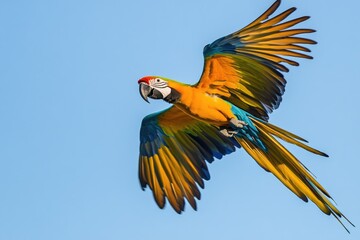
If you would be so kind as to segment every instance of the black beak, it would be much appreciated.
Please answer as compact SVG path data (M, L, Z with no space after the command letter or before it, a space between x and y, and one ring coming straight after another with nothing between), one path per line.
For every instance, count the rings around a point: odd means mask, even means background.
M148 98L149 97L153 99L163 99L163 94L158 90L152 87L145 83L140 83L139 88L140 94L145 101L149 103Z
M148 95L150 94L152 89L149 85L144 83L140 83L139 86L139 91L141 96L145 101L149 103L148 99Z

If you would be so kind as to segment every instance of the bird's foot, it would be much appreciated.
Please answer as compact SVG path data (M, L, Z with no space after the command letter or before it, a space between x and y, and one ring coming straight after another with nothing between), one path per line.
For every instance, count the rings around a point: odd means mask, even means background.
M239 120L236 118L232 118L229 122L231 127L235 129L240 128L242 128L247 125L247 123L243 121Z
M221 133L225 136L228 137L232 137L238 133L239 132L231 129L223 128L225 129L221 129L220 132Z

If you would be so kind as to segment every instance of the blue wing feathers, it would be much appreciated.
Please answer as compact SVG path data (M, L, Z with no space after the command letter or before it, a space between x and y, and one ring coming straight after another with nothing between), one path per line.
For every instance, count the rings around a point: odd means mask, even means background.
M259 132L258 130L249 117L250 116L254 118L256 118L255 117L243 110L233 105L232 106L232 112L236 115L239 120L243 121L248 125L246 125L242 128L239 129L239 133L237 135L241 137L249 139L250 141L263 150L266 151L267 149L263 142L261 140L259 136Z

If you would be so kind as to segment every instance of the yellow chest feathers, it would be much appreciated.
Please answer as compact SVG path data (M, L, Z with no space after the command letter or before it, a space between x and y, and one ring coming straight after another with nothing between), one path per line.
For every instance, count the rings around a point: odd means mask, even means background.
M234 116L231 110L231 105L227 102L220 98L214 95L209 95L204 91L200 89L188 86L185 92L180 90L181 96L179 100L175 105L176 106L186 113L198 119L212 124L219 125L223 125L227 123Z

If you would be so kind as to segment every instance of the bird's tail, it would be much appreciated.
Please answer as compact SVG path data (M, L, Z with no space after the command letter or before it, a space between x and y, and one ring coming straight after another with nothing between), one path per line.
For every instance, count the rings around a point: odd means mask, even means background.
M259 146L258 141L244 137L235 136L236 141L251 155L258 164L267 171L271 172L286 186L295 194L305 202L309 199L317 205L325 214L334 216L349 233L348 230L341 221L340 218L346 219L350 224L354 226L333 204L330 194L320 184L303 164L274 137L280 138L285 141L296 145L310 152L323 156L328 157L328 155L305 144L306 140L296 135L262 120L248 116L258 131L258 136L263 145L264 146Z

